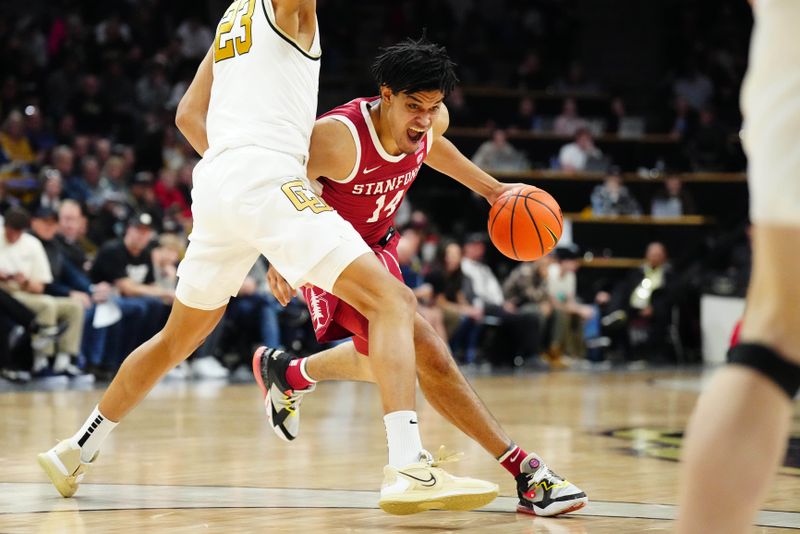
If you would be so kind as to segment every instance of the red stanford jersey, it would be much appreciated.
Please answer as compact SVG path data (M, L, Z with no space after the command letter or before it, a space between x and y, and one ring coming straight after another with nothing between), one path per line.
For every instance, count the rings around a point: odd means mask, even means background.
M355 99L321 116L338 120L347 126L355 142L356 150L356 163L351 173L345 180L337 181L321 176L318 181L322 188L321 197L354 227L368 245L374 246L386 235L394 220L394 215L409 188L415 179L431 145L432 129L423 137L415 154L389 155L381 145L369 114L369 106L378 105L379 97Z

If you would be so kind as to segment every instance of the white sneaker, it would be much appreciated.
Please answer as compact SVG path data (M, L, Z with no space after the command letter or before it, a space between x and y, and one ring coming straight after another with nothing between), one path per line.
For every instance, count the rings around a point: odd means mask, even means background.
M53 371L55 374L62 375L77 382L89 384L94 382L95 378L93 374L85 372L76 365L76 358L66 353L60 353L55 356L53 367Z
M195 359L191 364L192 374L197 378L218 379L228 378L229 372L214 356L207 356Z
M90 463L95 461L100 451L97 451L89 463L82 462L80 456L81 448L70 439L61 442L46 452L38 455L37 459L39 464L48 476L52 483L63 497L71 497L77 490Z
M518 512L541 516L554 516L567 513L581 509L589 502L585 493L573 484L564 479L549 469L545 463L535 454L531 453L523 461L521 474L516 477L519 502L517 508Z
M424 451L420 461L400 469L387 465L384 469L384 480L381 488L379 505L385 512L396 515L406 515L435 509L457 511L467 511L485 506L495 499L499 490L497 484L476 479L451 475L436 465L428 452Z
M184 361L179 364L167 373L165 376L166 379L177 380L185 380L189 378L191 374L191 370L189 367L188 363Z

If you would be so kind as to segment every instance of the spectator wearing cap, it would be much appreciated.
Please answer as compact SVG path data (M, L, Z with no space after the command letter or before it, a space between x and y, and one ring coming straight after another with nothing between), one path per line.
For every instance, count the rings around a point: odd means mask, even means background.
M114 299L122 314L122 320L110 327L103 365L109 368L116 367L126 355L142 342L156 333L163 325L166 318L167 304L171 304L174 298L174 290L160 287L155 284L155 276L151 254L155 235L152 216L146 213L136 215L129 220L123 238L108 241L100 248L90 272L90 278L95 285L105 281L114 287L119 296Z
M45 285L44 293L58 297L67 297L79 302L85 311L85 317L81 348L81 352L89 365L96 364L102 357L106 332L95 328L93 322L97 304L108 301L111 296L111 286L107 283L91 284L88 275L82 268L81 263L75 263L70 257L65 247L57 237L59 230L59 215L49 207L41 207L34 213L31 223L31 232L42 244L47 255L54 281ZM71 374L79 377L84 362L72 363Z
M164 215L163 209L157 198L154 187L154 182L153 173L146 171L140 171L135 174L131 183L130 188L131 197L130 202L132 208L135 213L147 213L152 215L154 228L158 233L163 229Z
M558 159L560 168L568 172L582 171L586 170L590 160L600 160L603 156L602 151L595 146L593 138L588 129L584 128L579 128L575 133L575 137L574 141L565 145L560 149Z
M32 235L25 233L30 223L30 215L23 208L12 208L6 213L3 232L0 236L0 286L35 313L38 323L46 327L54 327L61 321L67 326L64 334L55 342L51 339L41 345L42 351L34 355L33 373L40 376L50 373L50 357L55 356L51 372L72 375L82 374L76 369L84 321L84 310L80 302L68 297L58 297L45 294L45 288L54 281L46 252L41 242Z
M621 175L618 168L612 168L602 184L595 187L591 194L592 213L595 215L608 216L631 215L641 215L641 209L638 202L631 194L627 188L623 185Z

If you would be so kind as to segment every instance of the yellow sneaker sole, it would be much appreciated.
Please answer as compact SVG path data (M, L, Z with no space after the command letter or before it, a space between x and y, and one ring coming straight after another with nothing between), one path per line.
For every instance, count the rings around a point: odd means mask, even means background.
M408 515L431 510L466 511L473 510L484 506L492 502L497 497L498 491L486 493L453 495L440 497L432 496L428 499L416 500L389 499L380 501L379 505L382 510L393 515Z
M54 486L63 497L68 498L74 495L78 488L77 484L71 484L66 476L56 467L48 456L48 453L41 453L37 455L37 461L40 466L45 472Z

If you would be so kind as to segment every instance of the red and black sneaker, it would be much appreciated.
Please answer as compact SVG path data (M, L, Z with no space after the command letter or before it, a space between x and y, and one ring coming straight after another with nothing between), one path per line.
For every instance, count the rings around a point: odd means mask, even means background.
M285 441L293 441L299 433L300 416L299 411L303 396L316 388L315 384L301 390L293 390L286 381L286 371L290 362L297 357L278 349L259 347L255 352L253 358L253 372L256 380L263 393L268 422L278 436Z
M550 470L536 454L529 454L522 463L522 472L516 477L519 502L517 508L518 512L541 516L555 516L575 511L584 507L589 502L585 493L577 487Z

